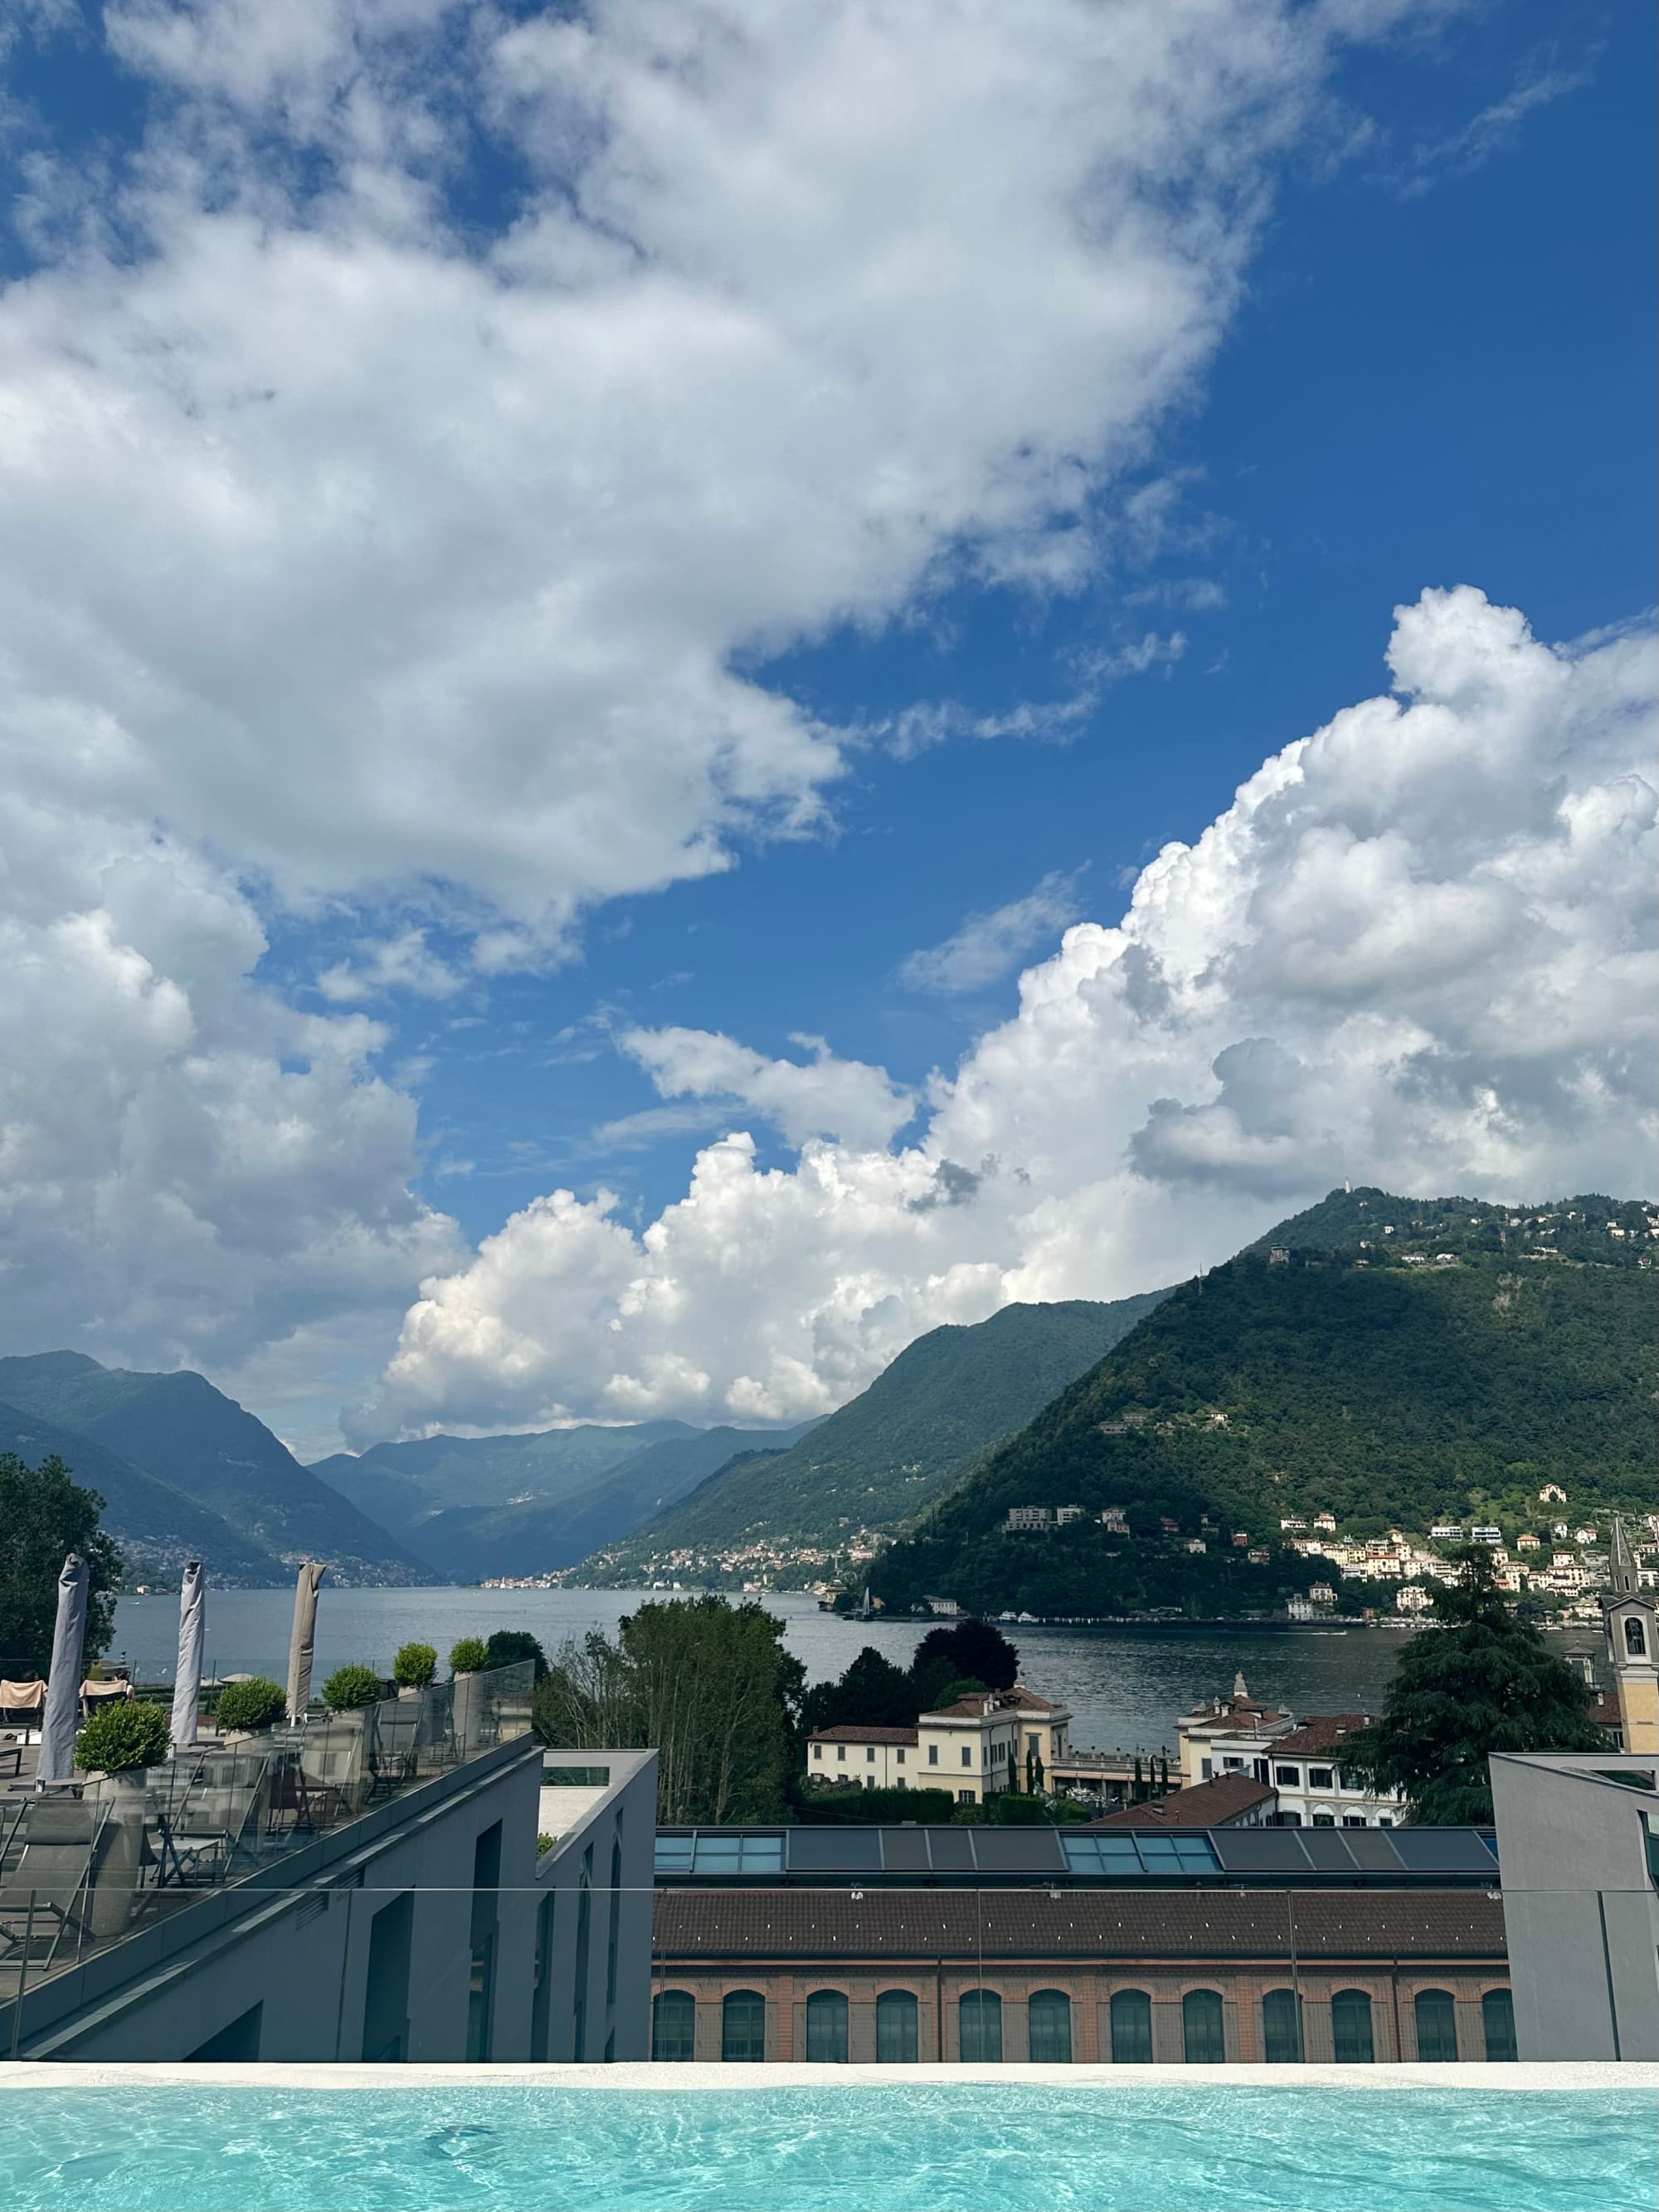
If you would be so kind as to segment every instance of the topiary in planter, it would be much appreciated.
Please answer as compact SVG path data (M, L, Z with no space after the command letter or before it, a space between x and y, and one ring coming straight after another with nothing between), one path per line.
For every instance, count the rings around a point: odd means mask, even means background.
M483 1640L475 1637L461 1638L451 1647L449 1662L453 1674L477 1673L484 1668L488 1650Z
M393 1680L401 1687L423 1688L433 1681L437 1670L437 1655L434 1647L422 1643L409 1643L399 1648L394 1658Z
M282 1685L268 1678L255 1677L246 1680L228 1683L220 1690L215 1713L220 1729L224 1732L248 1732L266 1729L286 1713L286 1693Z
M336 1669L324 1684L322 1696L330 1711L337 1713L367 1706L380 1700L383 1682L374 1669L364 1664L349 1663Z
M130 1771L160 1763L165 1758L170 1739L170 1717L166 1708L150 1702L112 1702L95 1711L81 1729L76 1742L75 1764L77 1769L115 1773Z

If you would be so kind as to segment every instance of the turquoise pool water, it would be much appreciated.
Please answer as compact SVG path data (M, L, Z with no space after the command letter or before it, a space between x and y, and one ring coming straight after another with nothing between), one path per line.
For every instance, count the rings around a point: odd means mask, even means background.
M1659 2200L1655 2095L1651 2091L1516 2094L1487 2090L1074 2089L1015 2083L690 2093L550 2089L521 2083L366 2092L143 2086L8 2096L0 2106L0 2204L11 2212L1650 2212Z

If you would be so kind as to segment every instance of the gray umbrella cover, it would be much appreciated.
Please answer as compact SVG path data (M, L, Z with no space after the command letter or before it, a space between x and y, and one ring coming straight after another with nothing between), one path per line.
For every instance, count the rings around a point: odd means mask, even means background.
M201 1561L190 1561L184 1569L181 1585L178 1647L171 1728L172 1742L175 1751L193 1746L197 1741L198 1711L202 1680L204 1632L205 1578Z
M287 1695L289 1722L302 1723L308 1702L313 1660L318 1590L326 1568L319 1563L307 1561L300 1566L297 1579L289 1662Z
M72 1553L67 1556L58 1579L57 1614L36 1778L46 1782L64 1782L73 1778L75 1743L79 1723L89 1572L85 1560Z

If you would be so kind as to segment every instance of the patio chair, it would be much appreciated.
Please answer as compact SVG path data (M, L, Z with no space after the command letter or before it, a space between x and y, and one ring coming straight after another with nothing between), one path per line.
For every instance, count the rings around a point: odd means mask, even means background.
M26 1806L19 1831L23 1844L14 1870L0 1882L0 1960L15 1957L45 1942L48 1970L81 1905L107 1814L82 1799L44 1797Z
M366 1735L366 1754L370 1780L369 1796L390 1794L416 1778L421 1730L421 1705L418 1699L381 1701L375 1709Z

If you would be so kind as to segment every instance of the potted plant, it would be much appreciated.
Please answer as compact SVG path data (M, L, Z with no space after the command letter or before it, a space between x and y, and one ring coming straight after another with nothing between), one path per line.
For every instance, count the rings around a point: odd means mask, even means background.
M477 1678L485 1667L488 1649L483 1640L474 1637L460 1639L452 1647L449 1656L453 1676L452 1723L457 1755L463 1756L472 1747L478 1732L478 1717L481 1701Z
M97 1706L78 1733L74 1753L76 1768L106 1778L99 1788L110 1802L110 1826L88 1903L90 1931L97 1937L122 1934L129 1922L141 1874L149 1798L146 1770L165 1760L170 1740L170 1714L158 1703L123 1701Z
M74 1757L76 1769L112 1776L128 1776L164 1760L170 1739L170 1717L167 1709L156 1703L124 1701L105 1704L94 1711L77 1734Z
M433 1682L437 1670L437 1655L434 1647L422 1643L409 1643L400 1647L393 1658L393 1678L401 1697L415 1698Z
M382 1679L372 1668L362 1663L349 1662L337 1668L324 1683L322 1692L324 1702L331 1712L337 1716L366 1708L379 1702L382 1689Z
M224 1684L219 1692L214 1715L222 1735L258 1733L268 1729L286 1715L286 1693L282 1685L269 1678L256 1676Z

